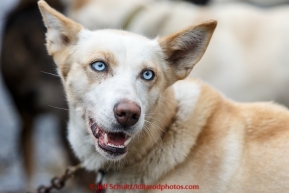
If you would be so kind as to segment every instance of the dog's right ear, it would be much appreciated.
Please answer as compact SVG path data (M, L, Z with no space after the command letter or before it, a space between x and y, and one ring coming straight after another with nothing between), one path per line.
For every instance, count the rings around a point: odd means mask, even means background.
M41 0L37 2L42 15L44 22L45 25L47 29L46 39L47 43L47 48L50 55L54 55L56 53L61 51L64 47L74 43L78 40L78 33L81 31L82 27L81 25L69 19L49 6L44 0Z

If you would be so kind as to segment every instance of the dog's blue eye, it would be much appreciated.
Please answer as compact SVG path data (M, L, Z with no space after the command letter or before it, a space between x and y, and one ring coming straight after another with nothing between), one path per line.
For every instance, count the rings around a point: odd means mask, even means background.
M93 70L98 71L105 71L107 67L106 66L103 62L98 62L100 61L96 62L95 62L91 64L91 65L93 69Z
M154 72L151 70L147 70L142 73L142 78L145 80L149 80L147 81L152 80L153 80L153 79L155 76Z

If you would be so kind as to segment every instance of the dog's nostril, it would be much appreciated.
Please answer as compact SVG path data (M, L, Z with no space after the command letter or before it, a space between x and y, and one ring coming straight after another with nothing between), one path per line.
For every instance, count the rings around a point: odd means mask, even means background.
M135 114L131 117L134 119L138 120L139 119L139 115Z
M115 105L114 109L114 113L118 123L124 126L131 126L137 123L141 113L141 109L137 104L132 101L126 100L124 100Z
M121 112L118 116L122 117L126 116L126 113L125 112Z

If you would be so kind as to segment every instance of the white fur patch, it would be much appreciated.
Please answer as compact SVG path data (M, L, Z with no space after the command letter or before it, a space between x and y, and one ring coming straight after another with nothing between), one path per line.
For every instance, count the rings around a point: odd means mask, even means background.
M179 110L178 114L183 120L187 120L191 117L192 113L194 110L195 105L200 95L201 89L200 91L200 87L197 83L193 82L183 81L179 81L173 85L174 93L175 93L175 97L178 102L179 106Z
M224 147L224 153L225 153L224 157L226 158L222 164L221 168L222 172L220 172L220 176L219 176L221 180L227 182L225 183L229 183L240 166L240 161L242 157L243 144L239 142L244 140L240 139L243 135L238 132L237 131L236 127L234 127L229 129L229 133L222 143ZM220 188L220 192L225 192L227 187L223 186L224 187L218 187ZM233 124L236 125L238 124Z
M78 112L72 107L70 107L70 117L68 127L68 138L71 144L72 148L77 156L82 162L83 166L85 166L88 170L92 170L96 171L100 168L102 167L106 160L95 150L94 140L92 137L88 132L86 126L84 122L80 117Z

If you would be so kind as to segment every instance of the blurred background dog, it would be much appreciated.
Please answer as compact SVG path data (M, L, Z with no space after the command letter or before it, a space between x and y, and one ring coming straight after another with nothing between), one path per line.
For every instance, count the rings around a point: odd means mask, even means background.
M229 3L240 2L251 3L251 4L263 7L266 7L277 6L288 3L289 1L287 0L210 0L210 3L214 4L223 3Z
M289 106L288 86L289 82L289 56L286 52L289 48L289 24L288 20L289 12L288 0L193 0L185 2L178 0L116 0L46 0L50 5L91 29L106 28L120 28L143 34L153 38L158 35L164 35L207 19L213 18L218 20L219 25L207 52L202 60L203 64L197 65L193 76L199 77L217 88L231 98L243 101L272 100ZM66 141L66 131L67 107L61 84L52 60L47 54L44 44L45 34L45 29L36 4L37 0L15 0L16 6L1 20L3 28L2 47L0 62L4 88L1 84L0 99L0 124L1 130L0 139L0 192L19 192L19 190L35 188L38 184L46 184L52 176L63 173L67 165L77 163ZM78 186L76 181L68 185L67 192L80 192L88 191L90 183L94 182L94 175L82 174L89 177L80 182L86 190ZM10 6L4 4L11 0L3 0L2 9L8 10Z
M37 0L21 0L11 12L7 15L3 33L1 60L0 59L3 81L15 107L20 122L17 126L17 136L14 141L17 145L11 152L16 151L19 156L17 159L23 169L22 173L15 173L22 176L23 183L15 183L12 175L10 181L4 167L0 174L4 180L0 182L0 191L13 190L17 192L22 189L35 189L37 185L49 183L49 178L63 173L68 165L72 165L77 163L69 146L66 139L67 106L60 80L56 72L53 60L47 53L45 46L45 29L37 4ZM63 12L63 4L58 0L48 0L47 2L60 11ZM78 178L83 179L81 184L89 190L89 183L94 182L93 176L91 181L84 181L88 178ZM15 165L9 156L3 155L3 162L11 162L7 165ZM71 189L77 189L77 184L71 185ZM1 128L2 132L6 128ZM9 142L9 138L4 140ZM5 113L2 109L1 114ZM7 182L1 185L1 182Z

